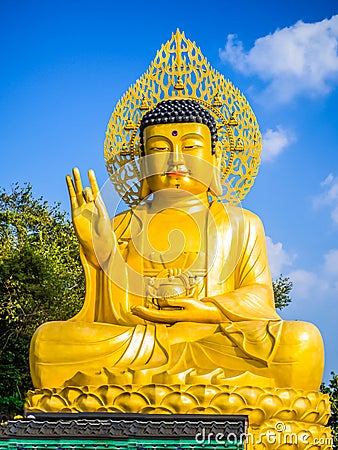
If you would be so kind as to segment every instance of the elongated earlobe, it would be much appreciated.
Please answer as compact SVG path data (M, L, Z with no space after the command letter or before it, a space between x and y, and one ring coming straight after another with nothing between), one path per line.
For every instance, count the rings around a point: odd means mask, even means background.
M219 167L214 167L213 171L213 175L209 188L210 193L214 196L221 196L223 191L222 192L222 187L220 177L220 172L218 168Z
M214 196L221 196L223 192L221 181L221 176L220 167L221 157L220 159L221 153L221 145L219 141L217 141L215 147L215 153L214 158L215 158L213 170L213 174L211 182L209 188L210 193Z
M147 157L144 157L140 159L140 171L141 179L139 192L139 196L140 200L142 200L151 194L151 191L147 182L145 167L145 158Z
M140 189L139 192L139 196L140 200L142 200L151 194L151 191L147 182L147 179L145 178L144 177L141 181Z

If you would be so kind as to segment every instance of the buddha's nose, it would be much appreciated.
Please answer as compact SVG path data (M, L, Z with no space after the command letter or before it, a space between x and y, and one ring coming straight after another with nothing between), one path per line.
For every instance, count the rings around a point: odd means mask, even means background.
M173 146L173 149L170 156L171 156L171 163L174 165L183 165L185 161L184 162L184 157L179 144Z

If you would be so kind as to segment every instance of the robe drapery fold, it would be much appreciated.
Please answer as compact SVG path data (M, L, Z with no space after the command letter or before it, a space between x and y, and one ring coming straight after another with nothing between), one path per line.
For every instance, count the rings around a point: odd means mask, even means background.
M221 326L222 331L247 355L260 361L268 363L273 356L280 337L282 322L275 310L270 272L268 265L264 230L260 220L255 214L237 207L227 206L215 202L209 207L214 223L207 234L209 242L208 247L217 246L213 259L209 258L207 289L206 295L221 311L225 319ZM131 306L142 304L142 300L130 292L128 285L133 276L124 260L131 239L130 228L133 212L129 211L114 218L114 229L120 251L116 249L109 268L115 274L105 272L95 268L88 263L83 252L81 256L85 270L87 287L86 301L81 311L71 321L97 322L128 326L132 323L142 325L145 333L150 324L131 314ZM118 280L118 284L112 282L110 278Z
M198 364L198 355L203 355L204 364L212 368L217 367L227 370L240 370L243 360L243 371L249 369L251 364L264 368L272 361L279 343L283 322L275 311L271 278L267 260L264 230L258 217L246 210L213 202L210 207L211 220L206 230L208 258L205 290L200 293L200 298L206 297L217 306L222 315L222 322L218 325L213 324L179 323L170 325L150 323L132 314L131 307L145 304L145 297L136 294L138 283L143 283L142 265L131 268L128 264L128 254L132 244L130 226L135 212L131 211L115 216L113 226L117 245L103 269L91 266L81 248L81 257L86 279L86 298L81 311L67 322L54 322L45 324L37 330L31 345L31 362L33 381L37 387L48 385L51 370L56 370L53 383L63 384L77 373L110 373L116 370L153 370L155 374L165 371L182 370ZM146 205L136 219L141 221L149 212ZM50 343L53 343L53 353L49 353ZM175 344L169 337L176 334ZM182 359L176 359L179 353Z

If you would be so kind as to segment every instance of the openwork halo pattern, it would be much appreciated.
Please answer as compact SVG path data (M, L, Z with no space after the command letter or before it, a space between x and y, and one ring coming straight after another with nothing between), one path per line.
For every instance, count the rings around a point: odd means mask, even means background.
M148 70L128 90L118 102L108 124L104 146L106 166L111 180L120 197L131 207L139 204L140 181L141 177L140 168L139 127L144 114L155 107L157 103L169 99L189 99L196 100L212 114L215 119L222 148L221 161L221 179L224 193L218 199L235 205L243 200L251 188L258 172L262 142L261 136L255 115L243 94L211 66L195 43L185 38L184 33L177 30L170 40L162 46Z

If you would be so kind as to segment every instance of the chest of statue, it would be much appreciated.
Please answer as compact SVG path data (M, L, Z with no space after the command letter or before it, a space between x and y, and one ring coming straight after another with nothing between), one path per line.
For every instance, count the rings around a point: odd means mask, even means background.
M206 229L206 218L204 213L188 214L184 211L172 208L168 208L155 214L149 213L137 216L132 219L130 228L131 232L131 238L129 242L127 260L129 264L139 266L139 259L142 259L142 267L145 272L152 271L157 271L170 268L184 270L190 267L194 262L203 268L207 245L206 240L207 236ZM194 260L198 259L198 263Z
M127 264L137 272L143 275L144 291L144 296L153 298L160 297L181 295L188 296L195 295L203 289L205 275L207 270L206 252L207 244L206 239L207 235L205 225L206 216L202 214L188 214L184 211L180 211L173 208L169 208L154 214L150 213L138 214L133 217L130 223L130 237L125 244L126 248L124 253Z

